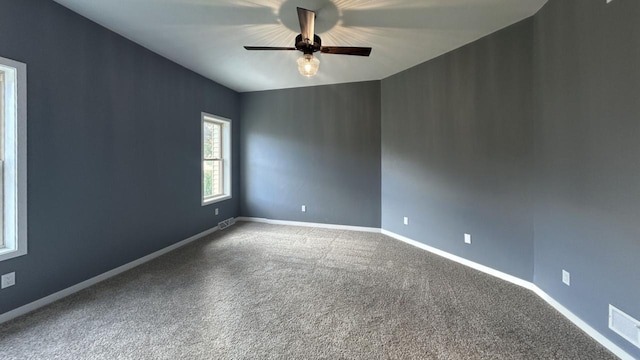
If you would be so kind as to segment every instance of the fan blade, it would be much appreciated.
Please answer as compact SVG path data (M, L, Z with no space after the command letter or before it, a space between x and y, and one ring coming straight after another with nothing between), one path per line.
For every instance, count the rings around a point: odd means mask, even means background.
M320 48L322 53L331 54L349 55L364 56L369 56L373 48L367 47L351 47L329 46L324 46Z
M313 11L298 7L297 6L297 10L301 31L302 38L304 42L304 40L308 39L312 45L314 43L315 21L315 12Z
M298 50L294 47L270 47L252 46L245 46L243 47L247 50Z

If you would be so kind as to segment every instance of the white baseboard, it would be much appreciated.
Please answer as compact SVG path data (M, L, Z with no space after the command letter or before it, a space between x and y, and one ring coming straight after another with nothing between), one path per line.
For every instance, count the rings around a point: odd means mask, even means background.
M382 229L381 232L383 234L408 244L419 248L440 256L485 273L525 288L533 290L534 285L530 282L514 276L489 267L472 261L461 257L427 245L395 233Z
M345 225L329 224L318 223L304 222L293 221L277 220L262 218L248 217L239 217L235 219L238 221L264 223L278 225L298 226L303 227L312 227L317 228L332 229L345 230L366 232L379 233L382 231L378 228L365 227Z
M456 262L530 290L540 297L583 331L622 360L634 360L635 358L622 349L570 311L533 283L444 251L383 229L376 228L329 224L276 220L262 218L244 217L238 217L235 221L255 222L271 224L345 230L379 233ZM0 324L44 306L133 268L176 249L218 230L218 228L214 227L170 246L68 288L13 310L0 315Z
M326 224L298 222L266 219L262 218L238 217L238 221L258 222L271 224L301 226L335 229L339 229L380 233L395 239L469 267L530 290L545 301L592 338L621 359L624 360L632 360L636 359L625 351L578 317L546 293L531 282L461 257L427 245L384 229Z
M636 360L636 358L628 353L608 339L577 316L541 289L534 285L533 291L540 297L578 327L584 332L618 357L623 360Z
M626 352L570 311L533 283L505 273L500 271L444 251L430 246L386 230L382 229L383 234L406 243L464 265L525 288L531 290L592 338L621 359L624 360L634 360L635 358Z
M217 232L218 226L207 230L174 244L126 264L67 288L5 313L0 314L0 324L30 312L61 299L86 288L124 272L181 247L212 233Z

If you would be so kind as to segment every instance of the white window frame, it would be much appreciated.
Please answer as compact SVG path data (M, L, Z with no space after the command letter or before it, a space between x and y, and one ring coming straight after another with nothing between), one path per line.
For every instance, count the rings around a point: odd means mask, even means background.
M232 140L231 131L232 123L230 119L202 112L201 117L201 148L200 152L201 164L201 196L202 206L213 204L222 201L232 199ZM222 151L223 173L222 179L223 183L223 194L218 196L205 198L204 181L204 127L206 122L214 122L222 125Z
M27 68L26 64L0 57L0 69L4 74L4 119L2 137L4 160L0 162L2 166L3 186L2 190L3 198L2 219L3 224L2 231L4 245L0 246L0 261L6 260L27 254Z

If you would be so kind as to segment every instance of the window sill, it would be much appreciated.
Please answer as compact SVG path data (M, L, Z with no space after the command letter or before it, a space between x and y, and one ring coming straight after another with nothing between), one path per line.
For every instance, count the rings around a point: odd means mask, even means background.
M230 195L224 195L216 197L207 199L202 201L202 206L205 206L220 202L226 200L230 199L233 197Z
M26 250L22 250L4 247L0 249L0 262L6 260L7 260L21 256L25 255L27 254Z

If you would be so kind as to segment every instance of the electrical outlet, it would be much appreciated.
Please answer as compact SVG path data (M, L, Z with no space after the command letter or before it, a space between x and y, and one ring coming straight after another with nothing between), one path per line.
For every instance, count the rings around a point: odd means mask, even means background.
M464 241L466 244L470 244L472 243L472 239L470 234L465 233L464 236Z
M564 283L568 286L570 286L570 273L567 271L563 269L562 272L562 279L563 283Z
M215 208L215 215L219 215L219 209L217 208Z
M15 285L15 272L11 272L13 273L10 273L2 275L1 280L1 284L0 288L3 289Z
M306 205L302 205L301 207L301 211L304 212L306 212Z
M404 217L404 225L409 225L409 219L408 217Z

